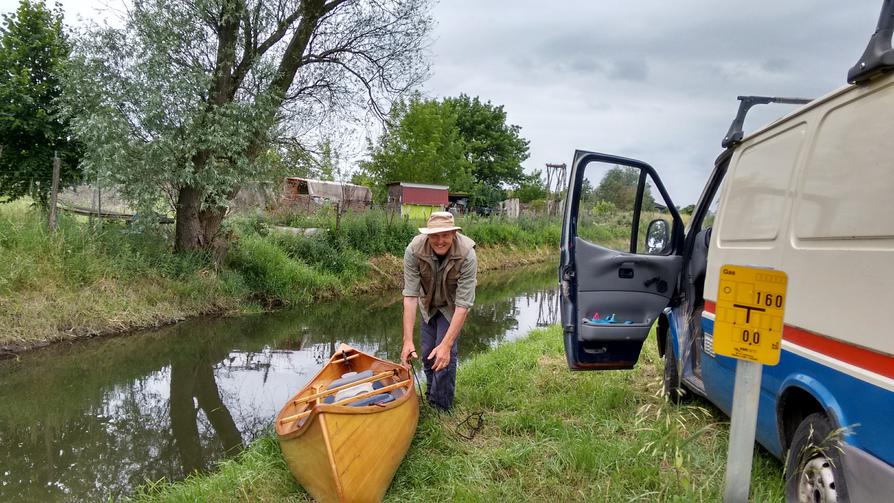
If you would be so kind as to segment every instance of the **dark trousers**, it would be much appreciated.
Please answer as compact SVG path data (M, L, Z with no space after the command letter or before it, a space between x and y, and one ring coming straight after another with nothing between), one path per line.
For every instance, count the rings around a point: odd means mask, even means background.
M444 410L450 409L454 402L457 359L457 352L458 341L455 342L451 349L451 358L448 367L439 371L432 370L434 359L429 360L428 356L435 347L442 342L449 327L449 321L438 311L428 322L421 321L421 356L423 360L423 366L427 381L426 398L430 404Z

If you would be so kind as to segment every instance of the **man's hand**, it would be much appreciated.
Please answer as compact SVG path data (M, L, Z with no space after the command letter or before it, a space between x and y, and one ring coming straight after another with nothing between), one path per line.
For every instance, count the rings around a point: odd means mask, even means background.
M435 371L439 371L447 368L451 360L451 353L452 345L442 343L436 346L427 357L428 360L434 360L431 368Z
M402 349L400 361L401 365L405 366L409 366L409 358L417 358L417 356L414 356L415 352L415 345L411 342L404 344Z

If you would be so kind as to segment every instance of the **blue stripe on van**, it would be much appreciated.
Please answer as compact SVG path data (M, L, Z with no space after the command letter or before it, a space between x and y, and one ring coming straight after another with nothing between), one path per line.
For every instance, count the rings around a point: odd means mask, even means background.
M850 427L852 432L844 437L845 442L869 453L890 465L894 465L894 393L885 389L783 349L778 366L765 366L763 370L756 437L758 441L778 458L783 456L776 414L777 398L786 390L793 386L799 387L808 392L831 414L840 425ZM728 415L731 409L736 360L725 356L710 356L701 348L702 376L708 398ZM702 318L702 328L707 333L713 333L713 320ZM674 351L679 354L677 335L673 333Z

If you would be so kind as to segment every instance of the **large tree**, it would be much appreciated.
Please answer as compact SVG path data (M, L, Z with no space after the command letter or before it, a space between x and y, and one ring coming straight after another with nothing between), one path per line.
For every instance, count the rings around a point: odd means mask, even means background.
M478 183L495 187L516 186L524 180L524 172L521 164L529 157L528 141L520 136L520 126L508 124L506 113L502 106L493 105L490 101L483 103L477 97L471 98L464 94L457 97L444 99L444 104L456 113L456 124L464 144L464 155L471 165L474 178Z
M452 191L462 191L471 193L473 205L490 206L505 198L505 188L518 186L526 180L521 163L528 158L528 141L520 137L520 126L506 124L506 115L502 107L463 95L442 100L426 99L416 96L407 102L398 103L393 109L390 124L376 144L369 147L371 161L361 164L368 179L380 187L384 182L399 181L438 183L449 185Z
M66 82L66 106L73 117L74 130L87 146L84 166L94 175L120 185L122 193L145 211L155 210L165 194L176 211L175 250L192 250L216 245L228 201L247 178L259 178L274 139L299 136L319 126L324 119L363 110L379 113L386 102L418 84L428 74L423 52L431 25L427 0L134 0L121 29L94 27L80 37Z
M28 195L45 205L50 185L54 152L62 158L61 181L63 185L75 182L79 178L77 144L68 138L65 121L60 119L53 101L60 95L59 73L69 54L69 47L63 32L63 13L60 7L50 10L43 0L32 1L22 0L15 13L3 15L3 24L0 28L0 201L16 199Z
M384 184L394 181L446 184L454 191L471 190L470 164L465 157L465 147L456 124L456 114L452 109L435 100L427 100L416 95L408 100L397 102L391 111L389 122L391 126L384 131L377 144L369 146L370 160L360 164L364 174L357 180L365 178L372 182L376 188L376 198L384 199Z
M605 201L612 203L617 209L629 210L633 208L636 198L636 194L641 173L641 169L625 166L615 166L608 170L595 189L591 191L584 190L585 198L590 199L594 202ZM643 210L648 211L654 210L655 202L651 192L651 187L647 183L643 197ZM586 195L589 191L590 196Z

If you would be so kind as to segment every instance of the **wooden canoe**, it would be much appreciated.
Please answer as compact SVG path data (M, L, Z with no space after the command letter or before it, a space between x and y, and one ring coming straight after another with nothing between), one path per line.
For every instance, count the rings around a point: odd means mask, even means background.
M318 502L376 502L381 501L410 445L416 430L419 412L419 404L411 373L406 367L370 356L343 343L318 374L302 389L287 402L276 418L275 428L284 457L294 477ZM344 385L342 376L350 371L370 376ZM384 392L390 394L387 403L356 406L360 403L378 400ZM343 393L356 393L361 389L368 390L373 385L377 388L344 399Z

